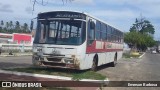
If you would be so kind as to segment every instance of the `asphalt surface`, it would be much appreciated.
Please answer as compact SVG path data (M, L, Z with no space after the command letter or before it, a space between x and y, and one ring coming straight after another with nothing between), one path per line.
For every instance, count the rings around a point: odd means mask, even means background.
M160 54L153 54L147 53L140 59L124 59L124 58L118 61L118 65L117 63L116 67L109 67L109 65L106 65L106 67L98 71L100 73L107 76L108 77L110 81L160 81ZM126 87L128 88L121 87L117 88L113 87L105 87L104 90L160 90L160 88L156 87L157 88L153 87Z
M105 75L112 81L160 81L160 54L153 54L147 53L140 59L124 59L124 58L120 60L116 66L117 67L109 67L109 65L106 65L106 68L99 70L98 72Z
M15 56L17 57L0 57L0 69L9 68L13 68L24 67L28 67L32 65L32 57L30 56L17 56L19 57Z
M117 65L115 66L117 67L111 67L110 64L109 64L99 67L99 70L97 72L107 76L108 77L110 81L160 81L160 54L153 54L147 53L140 59L127 59L121 58L123 59L119 60ZM22 57L0 57L0 69L5 68L22 67L27 67L32 65L31 58L31 56L24 56ZM108 87L104 87L104 90L160 90L160 88L150 87L151 88L141 87Z

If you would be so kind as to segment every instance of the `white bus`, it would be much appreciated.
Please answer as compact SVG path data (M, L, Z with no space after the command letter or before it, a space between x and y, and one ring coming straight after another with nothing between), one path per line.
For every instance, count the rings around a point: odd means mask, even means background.
M35 38L33 44L33 52L32 63L37 66L55 67L60 68L68 68L81 70L88 69L96 70L98 66L109 63L112 63L112 65L115 65L117 61L118 60L122 57L123 47L123 32L98 19L87 14L86 13L70 11L51 11L53 12L49 12L39 13L37 19L37 26Z

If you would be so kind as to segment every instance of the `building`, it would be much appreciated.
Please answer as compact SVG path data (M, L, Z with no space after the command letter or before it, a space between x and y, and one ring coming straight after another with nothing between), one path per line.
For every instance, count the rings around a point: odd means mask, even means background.
M8 42L12 41L12 34L0 33L0 43L10 43Z
M18 33L8 34L4 33L0 33L0 43L6 43L19 44L32 45L33 39L32 38L32 34L26 34Z

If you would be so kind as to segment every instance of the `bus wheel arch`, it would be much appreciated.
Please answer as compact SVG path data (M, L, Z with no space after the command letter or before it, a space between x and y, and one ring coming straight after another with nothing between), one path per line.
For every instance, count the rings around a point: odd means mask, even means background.
M98 66L98 54L95 54L93 58L91 69L92 71L96 71Z

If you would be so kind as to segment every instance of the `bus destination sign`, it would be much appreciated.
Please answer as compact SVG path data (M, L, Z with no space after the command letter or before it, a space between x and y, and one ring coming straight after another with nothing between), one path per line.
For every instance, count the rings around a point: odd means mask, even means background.
M82 19L86 19L84 14L75 12L51 12L49 13L43 13L39 14L39 18L46 18L47 15L47 18L69 18Z
M59 18L83 18L82 14L78 14L68 13L56 13L58 14L54 17Z

